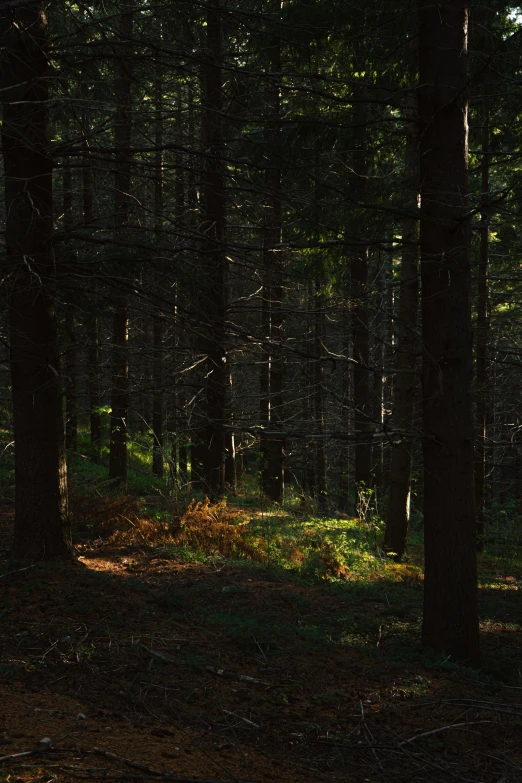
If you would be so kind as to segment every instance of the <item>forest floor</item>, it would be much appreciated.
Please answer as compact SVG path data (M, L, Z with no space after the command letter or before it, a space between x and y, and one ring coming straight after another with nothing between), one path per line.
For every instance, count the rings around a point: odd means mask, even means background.
M76 561L68 563L43 562L21 571L8 560L13 514L7 502L0 514L0 780L15 783L88 780L341 781L472 781L509 783L522 780L522 564L515 559L482 554L480 602L484 669L475 671L424 655L419 648L422 591L421 546L414 546L404 565L384 563L356 538L361 521L313 518L305 511L269 512L253 502L214 506L195 504L177 518L166 501L130 498L92 501L76 495Z

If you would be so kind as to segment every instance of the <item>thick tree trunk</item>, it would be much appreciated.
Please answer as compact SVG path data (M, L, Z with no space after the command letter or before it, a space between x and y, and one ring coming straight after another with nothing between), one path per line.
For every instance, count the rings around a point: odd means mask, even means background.
M226 292L225 205L223 117L222 67L222 28L220 0L210 0L207 13L207 55L204 70L203 125L204 146L207 156L203 187L204 216L203 229L205 237L203 247L205 271L203 281L204 289L200 298L201 338L201 352L204 357L205 408L202 415L193 452L194 466L200 486L214 498L224 492L224 470L226 450L225 423L226 382L227 376L225 342Z
M128 240L128 230L130 206L131 176L131 154L130 150L132 125L131 115L132 95L132 80L131 43L133 28L134 0L121 0L120 7L119 32L116 50L116 61L117 75L115 83L115 90L117 105L115 121L115 145L116 149L114 206L115 210L115 236L122 250ZM111 430L109 468L109 477L126 481L127 477L127 427L129 395L128 364L128 318L127 305L124 294L117 292L114 297L112 332L113 370L111 401ZM124 266L120 264L119 274L125 278Z
M466 93L467 3L463 0L452 0L443 5L426 0L419 0L419 84L421 219L420 236L421 250L423 366L425 579L422 644L456 660L479 666L480 656L477 609L476 524L473 471L473 422L471 398L472 374L472 341L470 307L470 222L467 198L467 100Z
M480 243L478 273L476 340L476 370L475 389L477 438L475 464L475 494L477 513L477 524L478 546L482 546L481 538L484 532L485 487L487 430L489 421L488 404L488 337L489 325L488 302L489 236L489 225L491 217L489 206L489 106L486 98L483 107L481 179L481 197L482 201Z
M400 276L397 348L395 361L398 371L394 381L393 416L394 435L391 458L390 485L384 543L384 550L399 559L403 556L406 547L410 510L411 474L411 456L412 442L410 434L413 428L417 339L416 332L419 288L418 283L418 222L416 216L403 220L402 233L403 243ZM417 101L413 93L408 100L406 111L407 131L405 157L406 186L413 207L419 206L418 186L418 144Z
M14 555L27 560L70 556L71 544L67 507L66 469L55 311L54 307L55 265L51 241L52 235L53 213L48 84L50 72L48 58L46 20L42 5L36 2L12 11L0 12L1 55L0 59L3 112L2 143L5 177L6 222L5 229L7 262L11 280L9 308L10 351L15 449L15 510Z
M265 428L262 432L260 446L262 471L261 480L263 491L272 502L282 503L284 496L284 460L285 440L281 433L283 425L283 358L282 351L283 329L282 304L283 294L282 257L279 246L282 240L282 174L279 159L278 139L280 131L281 46L279 36L272 31L267 54L269 77L265 94L267 119L265 134L267 165L265 176L266 201L264 211L263 239L264 243L263 262L263 335L268 342L264 354L264 361L261 368L262 423ZM273 0L273 21L278 22L281 6L280 0Z

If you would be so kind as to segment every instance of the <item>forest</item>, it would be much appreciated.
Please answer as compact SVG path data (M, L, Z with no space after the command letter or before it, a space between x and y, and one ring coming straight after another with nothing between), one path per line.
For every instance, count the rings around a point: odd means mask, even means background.
M522 335L522 7L500 0L402 0L0 0L0 614L0 782L173 781L184 783L307 781L516 783L522 779Z

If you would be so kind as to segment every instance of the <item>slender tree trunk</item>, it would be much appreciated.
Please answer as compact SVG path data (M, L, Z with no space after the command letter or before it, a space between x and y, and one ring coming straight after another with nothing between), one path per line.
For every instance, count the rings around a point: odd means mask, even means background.
M205 272L203 281L204 289L200 298L200 310L201 353L206 357L204 365L205 381L205 406L193 454L199 481L203 489L214 497L224 493L224 470L226 449L225 422L226 380L227 376L225 342L226 292L225 214L224 149L223 131L222 50L221 0L210 0L207 12L207 55L204 70L203 122L204 146L207 154L203 188L204 213L203 228L205 238L203 247Z
M355 448L355 481L358 489L362 486L367 488L371 486L371 446L370 442L371 430L370 420L369 351L368 280L368 254L366 250L353 256L351 263L352 297L352 323L351 328L353 339L353 357L355 362L353 371L354 381L354 423L357 440Z
M78 447L78 417L77 394L78 381L77 374L77 342L75 317L70 306L67 306L65 318L65 326L67 346L65 353L65 382L66 420L66 448L72 451L77 451Z
M78 445L78 417L77 394L78 381L77 372L77 353L75 316L71 301L65 304L65 370L64 385L66 409L65 425L66 439L66 448L72 451L77 451ZM64 230L68 232L72 230L73 218L73 188L72 169L67 161L62 168ZM73 254L68 240L65 244L66 252L71 255Z
M351 328L353 349L354 427L357 438L355 448L355 461L356 505L358 492L364 488L368 489L372 485L371 464L371 413L369 359L370 358L368 281L369 253L368 248L363 248L359 251L354 251L350 265L351 276L352 318ZM354 114L355 129L353 143L353 175L351 179L351 187L356 199L363 200L367 191L367 179L369 166L366 122L367 112L363 99L365 88L359 85L355 89L360 102L355 105ZM354 67L359 71L366 71L365 53L360 43L356 42L354 56ZM366 19L366 10L362 7L355 12L359 29L364 30Z
M0 31L2 47L0 55L3 119L1 131L5 178L6 223L5 228L7 263L11 281L8 315L10 332L10 365L12 386L15 451L15 510L14 555L27 560L69 556L72 548L67 508L66 468L54 294L56 272L51 239L53 219L52 174L48 84L50 75L47 41L47 27L43 7L36 2L11 11L0 11Z
M483 107L481 179L481 197L482 201L480 243L478 273L477 319L476 330L476 370L475 389L477 434L475 468L475 494L477 513L477 523L478 547L482 546L481 540L484 530L485 485L488 426L489 421L488 408L488 334L489 328L488 305L489 233L489 225L491 217L489 206L489 106L486 98Z
M283 331L282 303L283 295L282 255L279 246L282 240L282 173L279 159L280 153L278 146L280 127L281 48L279 36L272 31L270 44L268 48L269 78L265 94L268 119L265 130L266 154L268 158L265 174L266 202L264 212L263 238L264 242L263 265L263 333L269 343L265 350L265 359L261 369L262 421L266 429L262 431L260 447L262 466L262 489L272 502L282 503L284 496L284 460L285 440L282 434L283 420L283 357L282 353ZM271 5L274 9L272 16L274 22L278 21L281 8L281 0L273 0Z
M226 449L225 472L225 479L228 489L234 494L236 494L237 488L236 456L235 439L235 435L233 431L228 431L226 434Z
M99 318L93 313L88 315L87 324L87 336L88 348L87 353L89 365L88 370L88 390L90 421L90 442L93 459L98 462L101 458L102 442L102 419L100 410L101 406L100 376Z
M418 222L416 217L404 219L402 229L403 242L400 277L397 347L395 360L398 371L394 383L393 414L394 435L391 459L390 488L384 542L384 550L400 559L405 551L409 524L411 481L411 456L412 442L410 434L413 428L417 340L416 333L418 302ZM405 159L406 186L413 206L418 207L418 146L417 101L413 92L408 99L406 110L407 129Z
M164 415L163 394L163 353L164 323L163 314L159 313L154 316L153 321L153 403L152 418L153 440L153 461L152 470L153 474L159 477L163 476L164 461L163 456L164 437L163 424Z
M153 453L152 470L153 474L159 477L163 477L164 463L163 453L164 441L164 409L163 386L164 380L163 363L164 317L163 312L155 312L153 319L153 380L152 423ZM155 157L154 206L155 219L154 232L157 248L161 247L163 232L163 167L164 163L163 138L163 94L162 75L159 54L156 54L155 67L155 144L156 148ZM162 40L161 21L158 21L159 29L159 40Z
M477 609L476 524L473 472L472 359L472 340L470 306L470 220L467 199L467 98L466 94L467 0L452 0L443 5L426 0L419 0L419 84L421 219L420 233L421 251L423 366L425 575L422 641L424 646L472 665L480 665L480 654Z
M112 350L113 354L111 402L111 435L109 461L109 478L127 481L127 423L129 392L128 365L128 316L126 302L115 304L112 321Z
M325 327L325 299L321 289L323 283L317 278L315 284L314 311L314 337L316 358L315 363L315 389L314 398L315 428L318 438L316 442L315 453L316 496L318 512L325 513L328 509L326 462L326 449L324 436L324 364L321 359Z
M128 239L131 181L131 146L132 63L131 59L133 26L134 0L121 0L120 7L119 32L116 51L116 61L117 75L115 83L115 90L117 105L115 124L116 167L115 172L115 236L122 252ZM109 464L109 477L126 481L127 477L127 437L129 394L128 363L128 314L125 293L115 292L114 297L112 329L112 351L111 434ZM125 277L125 271L121 263L118 272L121 277Z
M342 325L342 335L343 355L347 358L342 367L342 400L340 408L341 422L341 430L350 433L351 429L353 404L352 393L351 364L348 360L351 354L350 333L350 312L345 305L341 313ZM341 441L339 445L339 463L338 468L339 486L338 509L343 512L348 511L349 505L351 447Z
M98 462L101 458L102 442L102 419L100 410L101 404L100 381L101 377L100 356L99 319L95 311L96 299L86 321L88 367L87 374L87 390L89 402L90 437L91 452L94 460ZM85 229L92 228L94 221L94 183L93 172L90 157L88 143L86 139L83 144L82 187L83 215Z
M373 406L372 418L377 432L382 432L383 410L384 372L383 374L385 346L383 329L384 325L385 279L385 271L382 267L378 272L376 280L376 296L377 310L373 319L372 332L374 339L373 362L374 366L373 377ZM372 475L376 493L381 491L383 486L383 445L380 438L372 447Z

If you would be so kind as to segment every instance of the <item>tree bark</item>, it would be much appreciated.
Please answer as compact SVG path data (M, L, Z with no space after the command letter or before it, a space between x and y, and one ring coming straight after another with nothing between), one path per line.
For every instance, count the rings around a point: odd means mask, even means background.
M11 11L0 11L1 53L0 57L3 116L1 135L5 175L6 222L5 229L7 262L11 281L9 308L10 352L15 450L15 509L14 556L29 560L70 556L71 540L67 508L66 466L54 295L56 269L51 240L53 221L52 172L48 84L50 74L47 39L47 25L43 6L36 2Z
M400 276L397 347L395 362L398 369L394 382L393 413L394 434L391 459L390 486L383 550L401 560L406 548L410 511L411 475L411 456L412 442L410 434L413 427L417 338L416 334L419 288L418 283L418 222L416 217L404 219L402 229L403 241ZM413 207L419 206L418 183L418 143L417 101L415 93L411 93L407 100L406 115L405 185Z
M434 4L429 0L419 0L419 84L421 219L420 232L421 254L423 363L423 420L425 560L424 602L422 645L475 666L480 664L479 631L477 613L476 522L473 475L473 422L471 398L472 374L472 339L470 309L470 220L467 199L467 98L466 94L467 4L465 0L452 0L444 4Z

